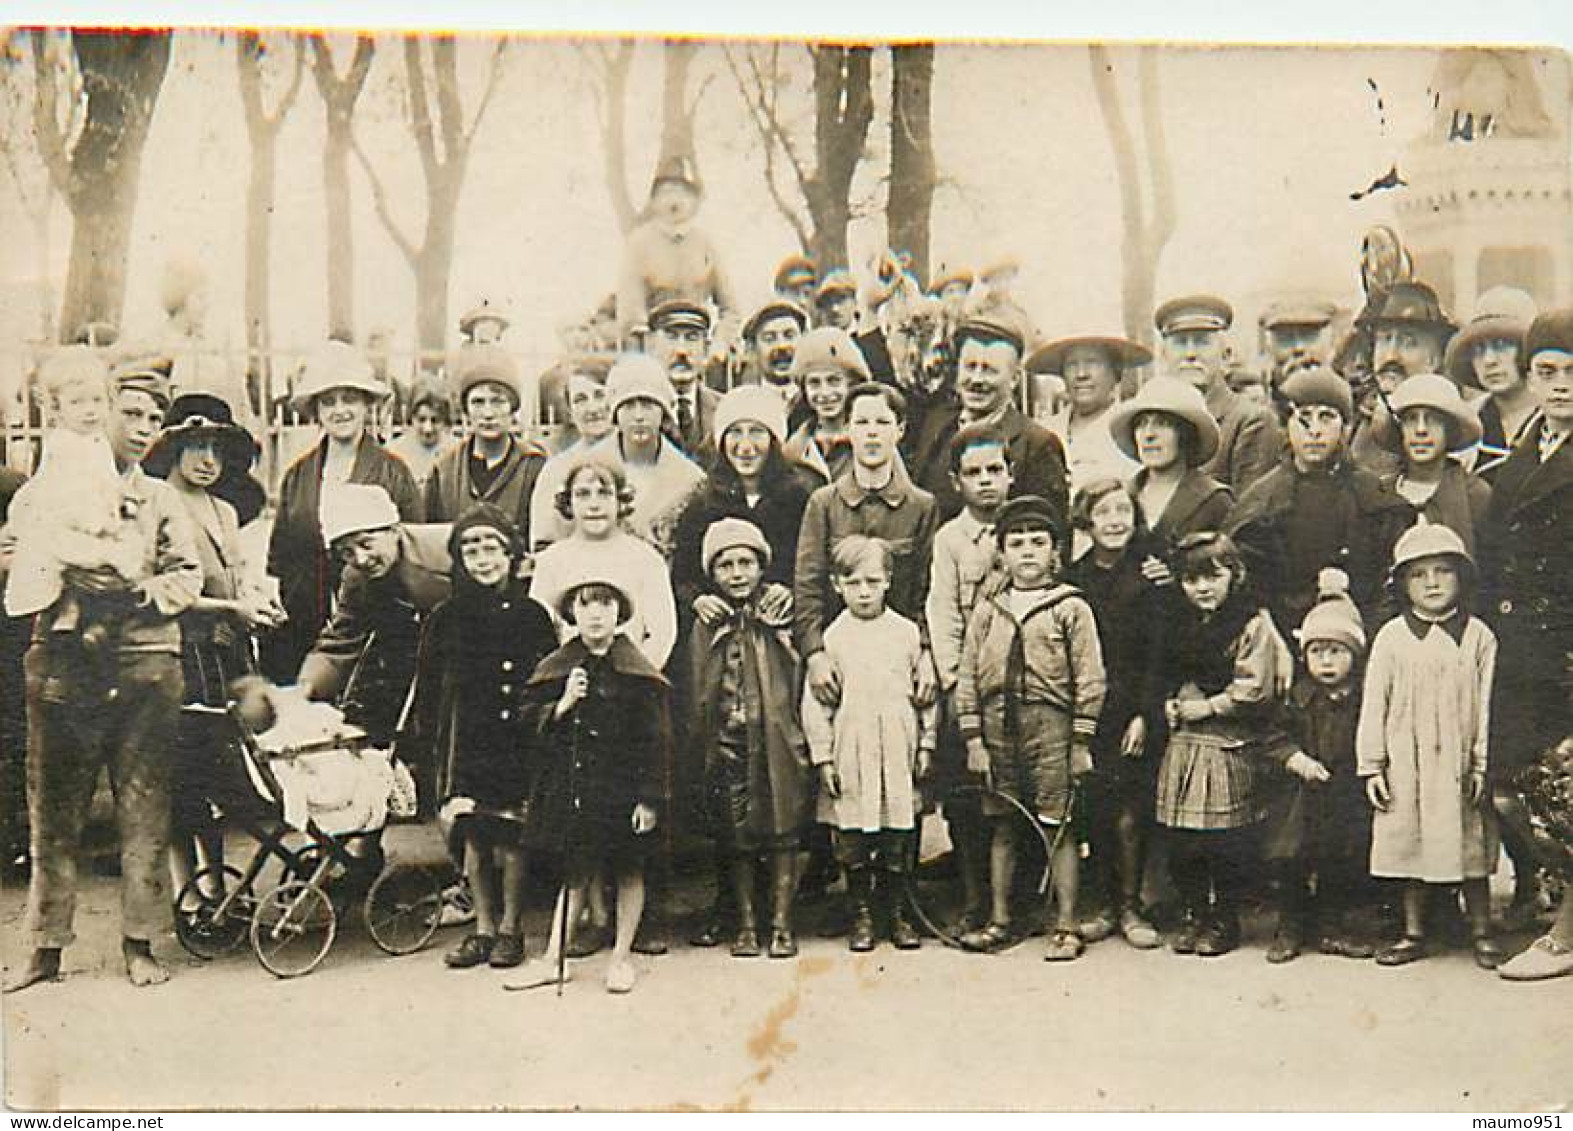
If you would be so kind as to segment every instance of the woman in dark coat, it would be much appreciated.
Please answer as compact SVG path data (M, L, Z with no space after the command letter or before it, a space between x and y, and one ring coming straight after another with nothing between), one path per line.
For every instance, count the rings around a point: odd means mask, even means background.
M680 623L689 624L696 615L705 620L702 599L710 587L700 560L703 536L715 520L729 517L745 519L763 531L773 556L765 579L790 591L801 520L809 495L826 481L814 470L784 455L785 411L778 395L763 386L742 386L726 394L717 406L715 420L716 451L706 484L690 501L677 524L671 574ZM717 611L715 620L725 616L724 611Z
M462 515L452 528L449 544L454 566L454 594L437 608L424 627L413 710L419 734L433 742L438 802L451 820L475 903L475 928L444 960L451 967L516 967L524 957L521 919L524 891L523 832L526 800L533 786L532 762L521 715L525 683L541 659L556 647L555 627L547 611L528 596L526 584L515 576L524 545L512 519L495 505L479 504Z
M268 573L280 579L280 596L289 621L263 641L262 668L272 680L291 683L325 623L341 570L339 563L331 559L321 539L319 505L323 483L346 482L384 487L406 523L422 520L420 498L409 467L378 444L368 431L373 406L387 397L389 391L374 377L369 363L350 345L330 341L307 365L294 399L298 411L313 415L321 427L322 441L294 462L284 474L268 551Z
M1573 308L1546 312L1532 322L1521 357L1531 388L1544 403L1542 426L1523 438L1497 470L1481 548L1485 616L1496 633L1499 645L1491 711L1491 777L1503 841L1515 868L1514 918L1530 910L1536 892L1533 877L1539 859L1530 838L1527 813L1508 779L1570 734L1570 686L1573 682L1573 575L1568 559L1568 528L1573 502Z

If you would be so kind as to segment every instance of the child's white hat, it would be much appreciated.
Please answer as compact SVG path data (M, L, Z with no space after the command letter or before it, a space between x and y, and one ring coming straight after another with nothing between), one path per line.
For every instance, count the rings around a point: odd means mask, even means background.
M1393 573L1395 578L1404 566L1424 558L1439 556L1450 556L1459 558L1472 567L1474 563L1460 536L1452 529L1444 525L1422 521L1408 530L1398 539L1393 552Z
M768 567L772 559L772 551L764 535L756 525L742 518L721 518L712 523L704 534L701 554L704 571L708 574L715 558L728 549L743 547L753 550L759 555L763 566Z
M1295 635L1302 652L1314 641L1339 643L1347 647L1356 655L1363 653L1367 642L1361 615L1358 608L1348 595L1348 577L1340 569L1324 569L1318 579L1318 601L1306 615Z

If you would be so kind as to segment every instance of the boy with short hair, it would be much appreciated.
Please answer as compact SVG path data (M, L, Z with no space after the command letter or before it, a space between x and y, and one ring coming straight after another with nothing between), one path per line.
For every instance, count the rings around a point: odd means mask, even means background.
M1105 696L1106 677L1094 613L1078 590L1059 581L1068 530L1064 517L1044 498L1027 495L1009 501L996 516L995 536L1010 583L1003 591L980 602L967 623L956 693L960 731L967 744L967 766L991 788L1018 804L987 795L982 808L993 824L990 858L991 914L989 923L961 940L970 949L988 952L1013 942L1010 899L1016 859L1017 805L1024 807L1053 835L1051 864L1057 917L1045 958L1052 961L1074 960L1085 950L1076 919L1078 844L1070 825L1074 783L1093 768L1090 747Z
M964 746L959 733L954 699L967 621L979 601L1000 589L1005 580L994 539L994 522L1013 482L1004 437L989 425L968 425L959 430L950 443L950 478L964 505L961 512L938 529L934 539L926 617L940 691L947 708L936 757L935 789L943 806L951 840L956 849L963 887L963 910L957 925L959 934L978 928L986 922L987 833L975 794L960 788L967 783Z

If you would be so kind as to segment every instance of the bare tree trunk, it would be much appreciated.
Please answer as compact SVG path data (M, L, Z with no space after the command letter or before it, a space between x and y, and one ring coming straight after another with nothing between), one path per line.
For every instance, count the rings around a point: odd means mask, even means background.
M662 131L657 165L670 158L686 157L692 160L696 157L693 116L695 107L688 99L689 72L698 46L692 40L669 39L664 42L663 58L664 62L662 97Z
M1153 49L1139 48L1138 90L1145 142L1146 171L1151 183L1152 211L1150 218L1144 203L1137 148L1123 111L1115 81L1113 64L1106 47L1089 46L1089 61L1095 94L1106 128L1116 166L1121 200L1122 317L1127 337L1150 344L1154 336L1150 320L1154 304L1157 266L1175 225L1175 201L1171 163L1162 122L1161 100Z
M353 119L355 107L365 83L376 46L369 36L359 36L348 73L342 80L337 75L330 46L321 34L310 36L313 58L313 75L325 109L326 131L323 153L324 186L327 224L326 254L328 313L328 336L348 341L354 340L354 264L353 233L348 163L353 143Z
M270 395L271 376L268 363L268 349L271 338L271 231L276 189L276 141L280 129L299 92L303 74L304 55L299 41L295 39L293 70L288 86L271 115L264 106L262 90L262 60L264 51L261 39L255 32L241 32L237 40L237 69L250 148L250 164L246 200L245 286L244 295L247 351L247 387L253 413L265 412Z
M603 173L608 195L619 230L625 235L639 222L639 212L629 192L626 146L627 96L629 73L635 48L634 40L620 40L612 43L594 42L580 48L595 77L594 91L600 110L602 141Z
M847 225L850 218L850 190L874 113L871 80L872 48L821 46L811 49L814 62L815 130L816 169L806 193L814 228L812 241L814 258L821 270L847 266Z
M404 41L404 57L409 96L409 127L420 157L425 186L426 210L421 242L417 245L394 218L383 182L363 149L356 145L354 151L371 184L376 212L385 230L409 264L416 288L417 326L421 363L430 368L440 364L446 346L448 294L459 203L474 137L496 89L507 41L500 39L492 55L486 87L468 124L460 97L454 36L441 36L430 40L431 69L429 75L422 57L422 41L412 36Z
M119 324L124 305L127 253L138 188L142 154L172 50L169 32L129 35L113 32L73 32L72 47L86 102L84 123L74 143L68 145L57 115L56 86L44 48L44 32L37 31L33 38L36 79L34 124L40 150L56 186L66 200L74 219L70 257L59 325L61 336L68 341L84 323L99 321Z
M931 212L937 174L933 146L931 112L934 48L930 43L892 46L891 168L887 210L888 242L893 249L907 254L916 277L925 284L929 276Z

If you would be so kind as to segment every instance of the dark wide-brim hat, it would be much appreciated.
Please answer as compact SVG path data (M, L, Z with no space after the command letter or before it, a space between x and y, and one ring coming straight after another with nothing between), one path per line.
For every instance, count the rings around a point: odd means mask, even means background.
M1450 336L1458 327L1443 311L1438 297L1432 288L1422 282L1401 282L1395 284L1367 305L1360 317L1360 325L1373 330L1384 325L1404 325L1431 329L1441 334Z
M1150 363L1153 357L1151 351L1139 343L1117 335L1084 335L1056 339L1034 350L1025 360L1027 372L1060 374L1070 351L1076 347L1085 346L1098 348L1106 354L1113 365L1123 372Z
M243 525L259 515L266 501L265 488L249 473L260 453L260 445L247 430L234 422L231 408L221 397L207 393L190 393L177 396L169 408L163 427L149 449L142 463L143 471L157 478L167 478L185 445L200 441L213 441L222 466L220 477L210 490L213 495L231 504Z

